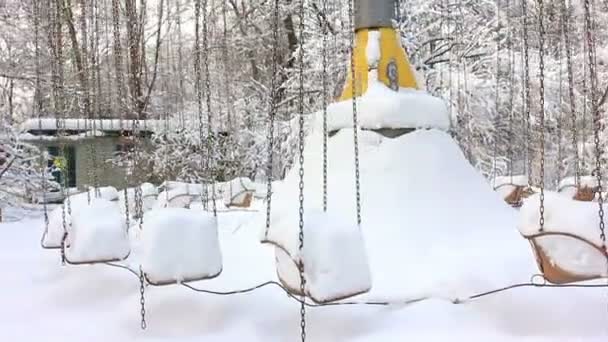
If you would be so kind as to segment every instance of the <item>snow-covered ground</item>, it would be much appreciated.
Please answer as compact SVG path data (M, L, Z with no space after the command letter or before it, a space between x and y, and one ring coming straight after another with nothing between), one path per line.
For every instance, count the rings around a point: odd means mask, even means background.
M372 290L360 299L410 299L425 295L433 298L413 304L387 307L353 306L310 308L307 315L308 340L317 342L356 341L605 341L608 337L608 289L550 289L522 288L458 305L446 299L526 281L537 271L529 245L517 232L517 212L506 205L488 182L469 165L446 133L432 130L415 132L396 139L380 138L370 131L361 135L363 214L362 229L372 274ZM179 286L148 288L146 292L148 330L140 331L139 282L130 272L103 266L61 266L58 251L41 250L42 219L30 216L21 221L0 224L0 263L4 272L0 282L0 341L281 341L299 340L299 305L276 288L271 287L247 294L228 296L200 294ZM223 291L248 287L276 278L274 247L258 243L265 219L263 209L258 212L221 212L219 218L219 236L224 272L215 279L194 283L196 287ZM330 169L330 210L347 213L354 220L353 173L352 162L335 163ZM292 174L277 188L274 227L297 225L292 186L297 185L297 177ZM320 199L320 158L312 157L319 151L314 132L307 146L307 208L317 206ZM353 154L345 151L353 131L343 130L330 140L330 157L350 161ZM278 234L288 246L294 236Z

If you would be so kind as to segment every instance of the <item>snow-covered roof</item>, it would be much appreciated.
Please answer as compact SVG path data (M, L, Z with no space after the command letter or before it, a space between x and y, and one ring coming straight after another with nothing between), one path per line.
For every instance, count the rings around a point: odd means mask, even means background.
M21 126L22 131L28 132L43 131L56 131L60 129L72 131L89 131L94 129L99 131L108 132L133 131L135 121L131 120L109 119L99 119L93 120L78 118L60 120L60 122L54 118L44 118L40 119L27 119ZM151 131L165 127L166 122L162 120L139 120L139 130L146 131Z

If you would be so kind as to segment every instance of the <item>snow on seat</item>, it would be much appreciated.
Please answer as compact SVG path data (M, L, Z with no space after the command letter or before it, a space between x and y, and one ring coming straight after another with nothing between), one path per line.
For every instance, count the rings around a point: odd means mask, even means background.
M78 209L72 212L71 225L66 243L65 251L66 261L71 264L81 264L106 262L123 260L127 258L130 252L129 240L126 226L124 218L117 203L98 198L91 201L90 204L79 206Z
M177 187L173 189L164 191L159 194L156 202L153 209L166 208L187 208L194 202L201 197L201 193L202 189L200 186L192 188L193 187L186 186L182 187Z
M514 207L518 207L522 205L523 199L528 197L533 193L532 189L528 187L528 177L525 175L515 175L513 176L497 176L493 181L494 190L500 194L505 201L505 202Z
M535 195L526 200L521 209L518 229L523 236L529 240L536 255L538 266L547 280L557 284L569 283L600 278L608 276L608 254L602 246L603 242L600 236L598 207L597 203L584 202L573 200L554 192L546 192L544 202L545 212L544 216L545 220L544 229L540 230L539 219L540 195Z
M351 223L335 215L318 210L305 210L304 227L304 242L302 252L299 251L299 242L297 238L299 231L299 225L285 226L291 229L272 230L262 241L275 245L277 275L282 284L294 294L302 295L300 287L300 278L298 265L302 264L304 269L305 287L306 295L318 303L327 303L351 297L368 292L371 288L371 273L368 262L366 250L362 233L356 222Z
M222 257L219 243L217 218L210 213L181 208L165 208L149 211L144 216L144 225L141 236L142 261L141 266L147 280L152 285L166 285L215 278L222 272Z
M95 199L96 194L93 188L88 189L89 195L85 192L69 196L69 199L65 199L62 206L59 206L49 213L49 222L48 226L44 232L41 240L42 248L55 249L61 248L63 237L66 230L69 232L71 227L72 214L84 207L88 205L88 199L91 198L91 200ZM115 187L102 187L96 189L101 198L110 201L114 201L118 199L118 193ZM65 230L64 227L64 217L63 210L65 213Z
M597 177L593 176L581 176L577 186L576 177L566 177L559 183L557 191L573 199L580 201L585 201L589 202L594 200L595 198L598 186Z
M242 178L236 178L228 182L222 184L223 196L224 203L226 207L235 207L246 208L250 207L256 190L256 185L248 178L240 177Z

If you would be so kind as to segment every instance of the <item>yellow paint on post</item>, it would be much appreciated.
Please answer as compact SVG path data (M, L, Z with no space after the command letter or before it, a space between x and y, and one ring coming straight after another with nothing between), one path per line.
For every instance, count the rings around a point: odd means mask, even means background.
M414 73L404 49L399 44L397 32L392 28L381 28L372 30L380 32L380 60L378 64L378 79L388 87L390 84L387 73L387 66L394 59L398 69L398 74L399 84L401 88L409 88L418 89L418 85ZM368 42L370 29L359 29L356 34L354 54L355 61L356 87L356 95L360 96L368 90L368 81L369 66L367 62L366 50ZM342 101L353 98L351 68L349 64L348 69L348 76L342 94L338 100Z
M400 88L409 88L418 89L418 87L416 79L407 55L398 40L398 36L396 30L392 28L380 28L380 42L381 56L378 68L379 68L378 77L380 81L389 86L390 84L386 70L391 60L394 60L397 65L398 71L398 77Z
M368 83L368 66L367 62L366 49L368 41L368 29L361 29L356 32L355 46L354 50L355 70L356 95L360 96L367 91ZM348 65L348 75L340 100L341 101L353 98L352 66Z

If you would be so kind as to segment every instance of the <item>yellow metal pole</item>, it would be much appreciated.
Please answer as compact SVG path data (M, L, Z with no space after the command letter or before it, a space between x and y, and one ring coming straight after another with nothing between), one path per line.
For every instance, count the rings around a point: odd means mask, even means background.
M377 81L370 78L370 71L377 70L377 80L392 89L402 88L419 89L414 72L404 49L401 45L398 33L392 25L394 14L394 0L355 0L356 34L354 52L357 97L363 95L367 90L370 82ZM368 44L377 43L369 41L373 38L380 41L375 45L379 46L379 59L377 65L369 65L367 53ZM352 75L349 67L348 77L339 100L347 100L353 98Z

